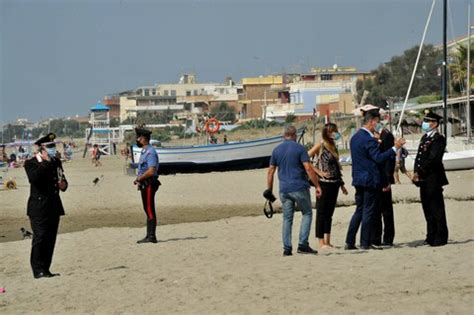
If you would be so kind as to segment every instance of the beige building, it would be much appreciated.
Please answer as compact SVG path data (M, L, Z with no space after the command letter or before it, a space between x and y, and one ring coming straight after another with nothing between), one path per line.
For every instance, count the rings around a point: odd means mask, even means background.
M233 107L239 112L241 106L238 102L238 94L242 87L234 84L230 78L226 83L197 83L195 75L191 74L185 74L180 79L178 83L164 84L159 84L152 86L145 86L139 87L134 90L123 93L120 98L120 119L122 121L129 117L136 117L137 113L141 111L159 111L172 110L179 119L188 118L196 114L202 114L211 110L212 107L224 102Z

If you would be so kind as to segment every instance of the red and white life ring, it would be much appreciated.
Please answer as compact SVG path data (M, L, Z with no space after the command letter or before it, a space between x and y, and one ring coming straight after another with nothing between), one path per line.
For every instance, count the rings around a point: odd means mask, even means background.
M211 119L207 120L204 126L204 128L208 133L213 134L218 132L220 128L220 122L215 118L209 118Z

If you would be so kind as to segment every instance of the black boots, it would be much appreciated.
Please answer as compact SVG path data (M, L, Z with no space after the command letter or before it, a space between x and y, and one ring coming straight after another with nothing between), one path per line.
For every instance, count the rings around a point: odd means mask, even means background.
M157 243L156 232L156 221L154 220L147 220L147 235L145 238L138 241L137 242L138 244L149 243Z

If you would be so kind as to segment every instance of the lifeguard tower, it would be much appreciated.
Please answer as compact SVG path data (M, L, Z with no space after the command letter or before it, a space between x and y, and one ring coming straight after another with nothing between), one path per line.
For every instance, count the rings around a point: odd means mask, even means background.
M110 125L109 107L101 103L97 103L97 104L90 108L90 119L89 121L91 128L86 129L86 143L93 145L97 144L102 152L108 155L112 153L111 149L112 145L112 131Z

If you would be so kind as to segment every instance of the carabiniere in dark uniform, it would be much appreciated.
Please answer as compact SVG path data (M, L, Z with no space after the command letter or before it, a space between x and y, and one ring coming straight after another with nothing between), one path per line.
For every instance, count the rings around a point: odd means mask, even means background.
M420 197L427 225L427 233L425 242L431 246L441 246L447 244L448 238L448 231L443 193L443 188L448 182L442 161L446 146L446 138L437 131L441 117L433 112L428 112L424 118L422 128L426 133L421 139L415 161L414 174L413 183L420 188Z
M24 166L30 183L30 194L27 206L27 211L33 232L32 247L30 261L34 277L36 278L51 277L59 275L51 273L50 270L60 218L65 212L59 194L60 191L66 191L68 184L64 174L61 161L55 157L56 151L54 140L56 136L51 133L37 140L34 144L39 146L39 152L30 159L26 161Z

